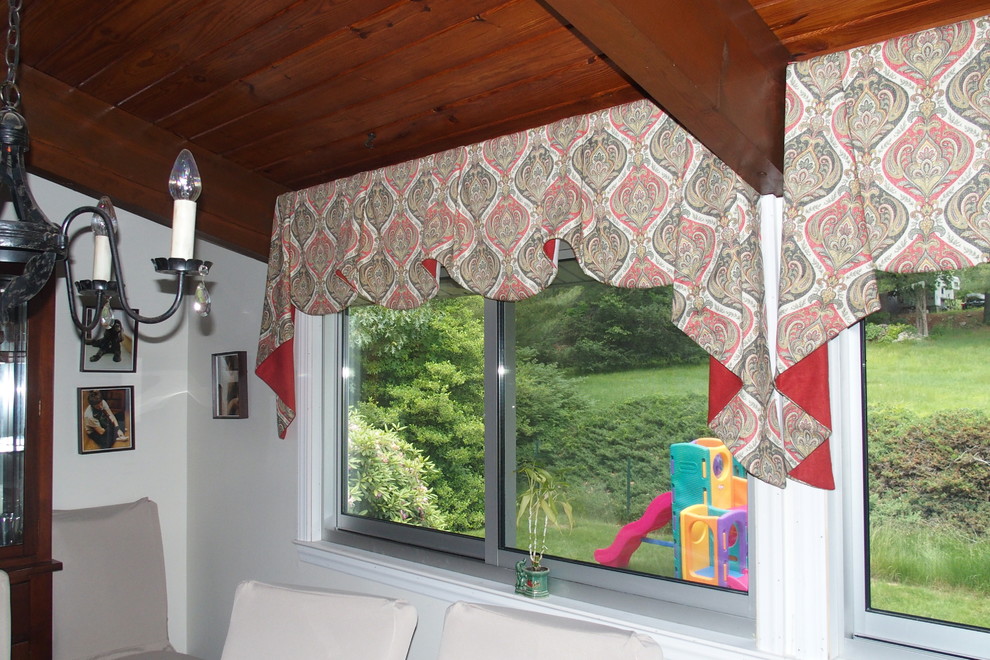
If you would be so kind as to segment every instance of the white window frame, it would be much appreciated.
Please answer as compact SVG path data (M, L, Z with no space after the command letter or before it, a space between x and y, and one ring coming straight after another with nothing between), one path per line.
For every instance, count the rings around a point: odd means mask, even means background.
M945 623L931 622L915 618L868 610L867 605L867 570L865 520L864 406L862 365L865 358L862 330L859 324L842 332L829 346L832 377L831 395L834 420L838 420L836 433L843 440L838 446L842 472L835 477L846 497L834 505L842 508L833 514L843 520L843 540L834 546L833 555L842 559L848 569L837 574L846 576L840 589L846 594L844 618L847 622L847 638L876 649L875 642L891 645L899 652L930 657L931 653L950 654L960 657L990 658L990 634ZM846 646L852 648L856 645L847 641Z
M499 497L504 496L507 502L515 501L512 492L501 492L515 485L502 478L504 467L499 464L500 433L514 437L513 405L499 410L499 398L504 395L510 403L514 399L509 391L514 388L514 305L485 301L485 447L486 517L487 521L498 521ZM601 587L654 600L662 593L663 601L745 619L752 619L751 595L715 589L693 583L615 570L587 563L550 558L548 563L552 567L556 591ZM334 510L336 521L328 524L323 536L345 544L352 540L346 532L355 532L378 537L385 541L411 544L480 559L492 566L508 569L527 555L524 550L500 549L495 522L488 522L490 532L483 540L434 530L340 514L340 492L334 488L326 491L324 504L325 510ZM337 315L324 320L325 345L337 347L344 341L344 315ZM343 475L339 437L333 448L334 472L327 471L323 478L328 482L336 475ZM333 400L325 400L326 412L333 406L338 407L328 419L340 429L340 398L335 392ZM331 358L334 371L340 373L341 349L335 348ZM514 525L514 512L503 511L506 529ZM508 465L515 464L509 453L503 459ZM332 437L334 432L326 423L327 438ZM504 334L500 336L498 325L504 321ZM339 381L327 373L329 381Z
M298 556L304 562L424 598L425 602L465 600L556 613L637 630L658 639L668 660L729 660L797 658L803 660L943 660L946 656L855 636L853 589L849 531L852 474L858 474L849 454L862 432L858 336L850 329L828 344L833 427L832 448L836 490L828 492L791 482L783 490L752 479L752 523L748 531L751 551L750 591L753 596L754 622L714 631L711 620L692 608L654 607L604 589L557 594L542 602L515 596L503 570L469 574L454 560L439 566L422 561L422 556L404 558L324 540L323 500L324 472L322 457L324 433L323 409L326 401L334 401L338 392L323 390L323 324L331 320L297 313L295 344L298 417L288 433L298 446ZM782 201L767 195L761 199L768 310L774 310ZM774 318L769 319L770 337L776 336ZM642 608L630 613L630 602Z

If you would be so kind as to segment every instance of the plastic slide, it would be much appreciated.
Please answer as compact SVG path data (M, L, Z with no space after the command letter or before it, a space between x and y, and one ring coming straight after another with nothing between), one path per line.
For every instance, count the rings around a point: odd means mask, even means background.
M643 515L637 520L625 525L620 529L611 545L607 548L595 550L594 555L595 560L602 565L619 568L623 568L627 566L632 555L638 548L646 535L669 524L672 519L672 508L673 492L667 492L656 497L646 509Z
M735 576L731 575L727 577L726 586L732 589L743 591L748 591L748 572Z

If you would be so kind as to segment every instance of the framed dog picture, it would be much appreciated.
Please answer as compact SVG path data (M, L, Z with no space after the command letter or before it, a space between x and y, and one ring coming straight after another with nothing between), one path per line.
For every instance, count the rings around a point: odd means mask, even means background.
M133 385L101 388L77 388L79 429L78 448L80 454L85 454L135 449L133 419L134 421Z
M95 328L83 336L81 351L80 372L136 372L138 336L137 331L138 323L129 318L121 309L112 310L113 320L108 328L98 323ZM83 309L83 320L88 324L97 312L92 306Z
M248 417L248 398L246 370L246 351L241 351L213 354L213 419L235 419Z

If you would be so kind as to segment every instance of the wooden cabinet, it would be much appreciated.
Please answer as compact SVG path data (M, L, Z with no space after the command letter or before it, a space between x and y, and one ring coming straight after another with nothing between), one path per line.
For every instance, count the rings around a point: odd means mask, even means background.
M51 280L44 290L19 311L15 322L3 328L3 340L0 344L0 502L3 517L0 521L0 568L9 574L11 585L12 660L51 659L52 572L61 568L51 555L53 377L54 359L54 286Z

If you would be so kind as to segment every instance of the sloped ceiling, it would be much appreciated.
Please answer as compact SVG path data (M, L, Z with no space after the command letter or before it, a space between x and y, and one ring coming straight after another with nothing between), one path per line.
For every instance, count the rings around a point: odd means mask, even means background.
M786 62L990 13L990 0L304 0L136 0L94 4L85 0L24 0L19 84L33 143L28 167L93 194L109 194L117 204L168 224L172 206L165 184L176 152L186 146L196 155L204 178L199 231L242 253L266 260L275 198L280 193L644 97L654 100L763 193L781 193L783 78Z

